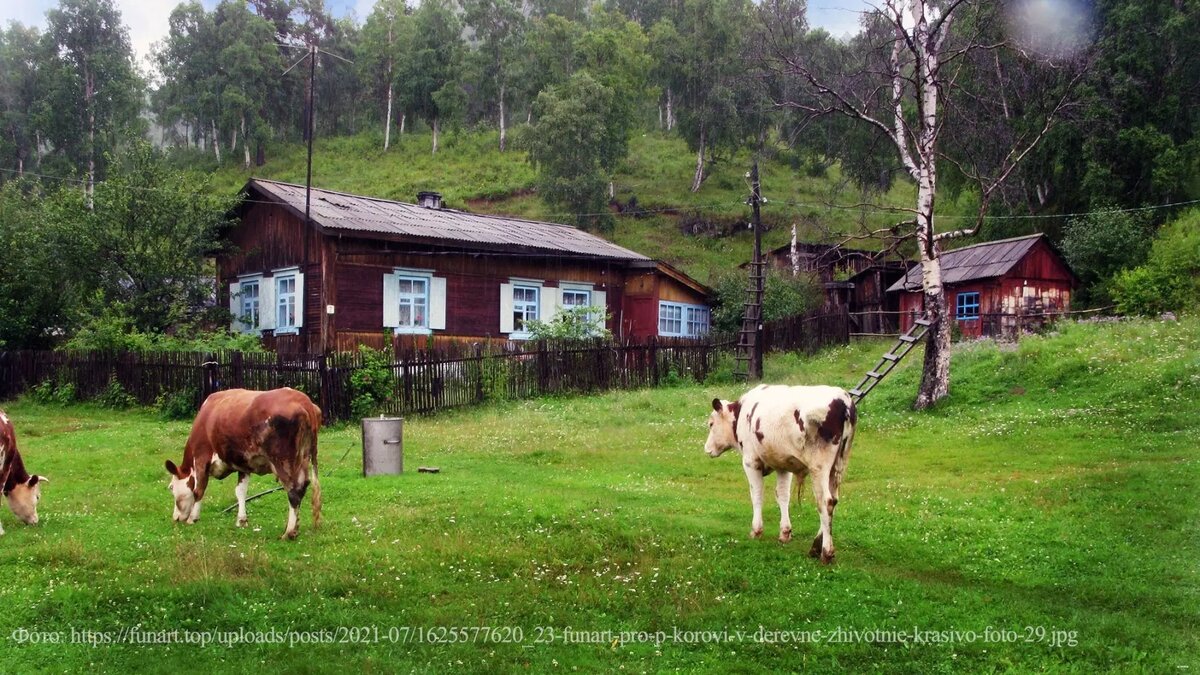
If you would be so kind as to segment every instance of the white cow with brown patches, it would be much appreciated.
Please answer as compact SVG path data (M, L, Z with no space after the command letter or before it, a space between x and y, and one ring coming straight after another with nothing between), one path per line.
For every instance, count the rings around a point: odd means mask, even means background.
M802 482L805 475L811 475L813 493L820 519L820 528L809 553L827 563L833 561L832 521L841 482L850 454L857 416L855 405L849 393L839 387L759 385L734 402L713 399L705 452L715 458L733 447L741 450L743 467L749 482L753 512L751 537L760 537L763 530L762 515L764 476L774 471L778 473L776 497L781 513L779 541L787 543L792 535L789 506L793 474Z

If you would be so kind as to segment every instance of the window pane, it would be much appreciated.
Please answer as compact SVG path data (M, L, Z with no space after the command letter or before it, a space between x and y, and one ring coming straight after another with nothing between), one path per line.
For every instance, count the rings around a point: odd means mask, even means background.
M412 326L412 307L405 302L401 302L399 310L399 326Z

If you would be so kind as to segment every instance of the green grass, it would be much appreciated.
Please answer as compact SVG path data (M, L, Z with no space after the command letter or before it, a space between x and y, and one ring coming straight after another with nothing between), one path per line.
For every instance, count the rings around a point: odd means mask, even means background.
M689 191L696 156L680 138L651 131L631 138L629 155L614 178L616 198L625 204L634 195L641 207L655 212L648 218L619 217L611 239L628 248L673 263L704 282L750 258L753 234L743 225L749 218L747 173L752 158L746 150L716 164L698 194ZM443 133L438 154L431 155L429 133L404 134L385 152L377 134L318 139L314 149L313 184L322 188L412 202L419 190L441 191L449 207L573 224L574 218L544 204L534 190L535 172L520 149L498 152L496 131ZM894 214L825 206L872 202L890 205L911 205L912 187L900 183L882 198L862 194L843 181L836 166L817 178L785 161L786 153L781 151L761 164L763 194L769 200L763 208L767 248L788 243L791 225L796 222L801 241L832 241L841 233L856 231L862 226L880 227L895 220ZM236 156L212 173L212 188L226 195L237 192L250 176L300 183L305 182L305 147L294 145L271 148L266 165L244 172ZM720 237L687 235L679 228L681 216L695 216L723 224L727 233ZM211 155L185 154L196 168L213 169Z
M0 665L6 673L36 670L502 671L869 671L893 672L1100 671L1174 672L1200 668L1197 465L1200 445L1200 321L1067 325L1054 335L1026 339L1016 348L981 343L961 346L955 354L951 399L929 413L909 411L920 364L915 354L865 402L835 526L838 561L826 568L805 555L817 521L806 486L792 512L798 540L786 546L773 540L777 511L768 497L766 539L750 541L747 487L735 456L711 460L701 453L710 398L737 396L741 385L714 384L500 404L405 422L406 475L363 480L355 428L326 429L320 437L326 524L314 531L305 512L299 541L281 542L285 504L280 492L250 504L251 529L239 530L222 508L234 502L232 481L212 485L201 522L191 527L172 525L162 460L180 458L188 424L161 422L148 413L49 407L22 401L7 403L31 470L49 475L38 528L19 526L3 511L7 534L0 542ZM524 644L388 644L279 647L16 645L14 629L116 631L135 624L143 630L330 630L340 626L509 626L523 629ZM813 644L534 644L545 628L603 631L878 630L978 631L979 641L903 645L884 641ZM771 382L853 384L886 345L863 341L806 359L783 354L766 362ZM983 642L987 627L1025 637L1047 631L1043 642ZM439 475L411 473L418 464L440 466ZM1073 639L1073 646L1048 644L1052 635ZM251 492L272 482L258 477Z

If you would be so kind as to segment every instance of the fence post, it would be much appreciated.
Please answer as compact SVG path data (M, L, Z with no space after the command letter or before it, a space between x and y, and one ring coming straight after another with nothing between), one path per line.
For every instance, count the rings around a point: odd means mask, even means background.
M657 339L656 335L649 338L649 354L651 365L651 375L652 385L657 387L660 381L658 360Z
M319 405L323 411L328 411L331 409L331 397L328 364L329 354L322 354L318 363L319 393ZM326 412L326 415L330 414Z

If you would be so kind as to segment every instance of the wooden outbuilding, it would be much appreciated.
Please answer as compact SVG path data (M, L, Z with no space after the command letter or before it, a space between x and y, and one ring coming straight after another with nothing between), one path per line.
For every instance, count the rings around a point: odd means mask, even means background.
M1042 233L973 245L943 252L940 257L942 278L949 307L963 335L970 337L1008 335L1043 322L1048 318L1069 311L1071 293L1078 285L1078 280L1062 255ZM901 331L906 331L914 320L924 312L924 296L921 289L921 266L913 265L904 277L888 288L888 292L900 295Z
M246 198L237 210L238 221L226 235L231 248L217 258L218 291L233 313L235 330L260 333L268 347L287 354L353 350L359 343L381 348L402 343L428 344L446 340L528 339L528 320L546 321L565 308L588 305L605 314L605 325L617 338L700 337L709 331L711 290L668 265L567 225L469 213L443 207L438 193L421 193L416 204L318 189L311 190L310 222L305 223L305 186L252 178L245 187Z

